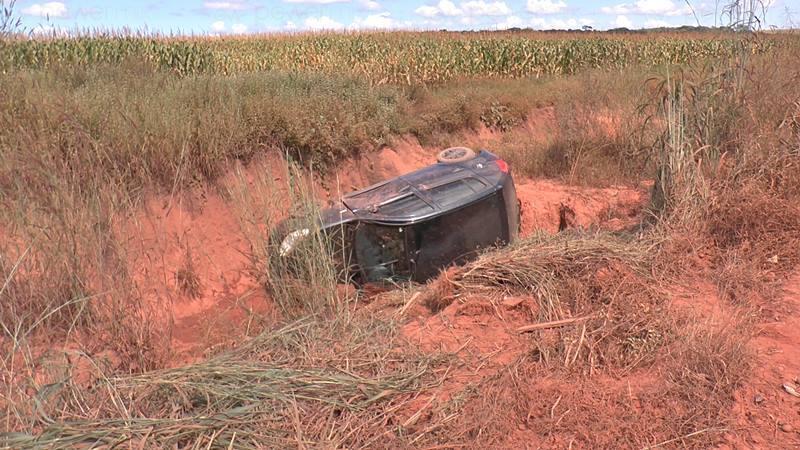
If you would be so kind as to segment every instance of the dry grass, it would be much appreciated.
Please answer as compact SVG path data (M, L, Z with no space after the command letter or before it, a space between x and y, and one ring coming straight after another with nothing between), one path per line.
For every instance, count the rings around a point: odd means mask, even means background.
M38 392L37 414L31 411L22 433L0 435L0 446L19 449L69 445L111 446L126 443L149 448L205 446L247 448L261 448L265 446L303 446L323 443L335 447L363 448L388 442L397 437L385 425L390 416L416 392L435 382L430 373L431 357L396 354L386 327L378 322L353 323L342 321L323 323L304 320L264 334L235 349L196 364L132 376L109 376L98 366L90 367L91 389L76 385L73 378L58 382ZM328 343L335 345L339 352L331 353Z
M273 299L288 317L302 317L308 314L320 314L335 311L345 313L344 299L338 296L337 285L345 276L342 272L344 268L336 264L338 255L333 246L343 238L334 236L329 239L319 231L319 219L320 210L313 174L304 173L296 165L276 160L280 181L274 180L275 173L260 173L250 176L239 166L226 190L237 213L241 229L250 246L249 257L254 278L263 284ZM313 231L308 238L301 240L288 258L278 257L281 243L277 241L276 230L283 222L287 220L291 230L307 228Z
M718 249L715 265L714 277L722 294L733 302L758 308L770 308L769 304L780 298L781 285L786 277L800 262L800 206L796 201L782 198L750 181L737 188L727 187L718 197L710 212L708 232Z
M556 236L535 235L507 248L486 253L466 266L445 271L422 292L419 300L434 311L438 311L460 296L485 293L491 297L496 292L531 296L536 302L539 322L547 322L581 318L576 323L557 330L540 331L533 350L535 357L549 366L572 367L581 372L592 373L598 369L619 368L629 370L652 360L654 351L671 339L668 321L665 317L666 298L651 270L650 249L654 243L605 234L581 233L562 233Z
M659 350L655 370L635 370L623 376L580 376L556 370L527 355L497 375L467 390L467 400L439 411L440 416L453 415L455 420L424 441L426 445L441 445L503 448L531 444L543 447L640 448L707 448L719 442L728 427L728 414L733 404L733 393L745 380L750 368L749 334L734 320L722 328L710 327L698 317L690 317L684 322L670 345Z
M579 80L558 120L571 133L545 147L508 147L509 159L537 161L524 171L587 179L592 173L661 164L658 220L643 238L590 233L538 235L449 271L421 290L418 299L435 312L468 293L526 295L536 300L539 322L578 319L564 327L530 332L526 353L495 376L462 389L441 409L400 422L422 392L433 390L450 369L445 357L412 353L397 338L397 324L376 320L336 293L336 274L321 241L304 254L309 283L273 268L267 230L276 222L275 183L264 174L251 179L241 170L228 190L251 248L252 268L289 316L308 316L206 360L173 369L161 369L163 355L152 307L142 301L115 224L135 204L143 188L156 185L171 191L223 174L232 160L245 162L281 147L312 167L382 145L390 136L407 132L436 140L483 124L502 130L527 119L527 110L565 99L540 93L560 83L530 80L486 84L451 100L461 84L431 88L372 87L367 81L321 75L251 74L234 79L212 76L183 78L164 73L145 63L6 73L2 77L2 100L0 146L0 321L3 327L1 420L8 433L0 435L0 447L130 445L141 447L321 447L505 446L540 438L542 446L644 447L653 445L707 447L718 443L733 404L733 393L747 377L753 360L749 343L754 312L799 262L798 98L788 98L797 79L796 50L782 49L768 60L700 69L667 79L654 106L654 126L665 126L654 157L641 151L641 142L629 135L594 139L568 119L597 81ZM669 277L687 272L676 250L685 242L702 246L697 267L709 267L734 318L719 324L669 306ZM198 289L187 253L187 268L175 279L190 294ZM314 215L310 196L294 191L298 214ZM626 97L634 86L625 84L606 93L609 98ZM119 104L118 115L107 115L107 104ZM588 111L606 99L592 96ZM600 80L618 77L614 72L597 75ZM513 86L515 95L497 93Z

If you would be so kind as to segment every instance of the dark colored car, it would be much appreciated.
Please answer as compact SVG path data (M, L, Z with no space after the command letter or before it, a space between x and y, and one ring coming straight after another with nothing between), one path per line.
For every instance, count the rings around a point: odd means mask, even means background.
M340 242L335 248L347 279L361 283L385 280L403 280L424 281L435 276L444 268L453 264L461 264L475 257L480 249L508 244L517 238L520 222L520 210L512 177L507 163L488 151L475 152L465 147L454 147L440 152L438 163L343 196L338 207L322 210L316 227L298 227L296 222L288 221L279 225L273 237L277 242L279 259L291 258L293 250L316 229L322 230L326 236Z

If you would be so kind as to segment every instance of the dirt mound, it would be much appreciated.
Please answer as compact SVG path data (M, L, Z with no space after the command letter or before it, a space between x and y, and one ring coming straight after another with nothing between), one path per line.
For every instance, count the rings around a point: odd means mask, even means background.
M425 413L417 427L443 427L424 444L434 446L444 442L484 448L517 448L529 444L551 448L637 448L675 444L699 449L720 441L722 431L715 427L729 416L733 393L748 359L740 347L749 335L724 320L728 313L710 283L695 289L685 288L683 301L672 302L666 294L673 289L656 287L657 281L646 268L648 254L644 248L625 247L622 242L599 238L588 232L583 238L559 236L533 238L524 245L489 254L462 268L452 269L433 282L416 298L436 311L405 324L402 334L425 353L443 352L453 357L438 386L421 395L413 405ZM451 301L425 302L428 294L448 297ZM520 334L520 326L537 324L530 334ZM529 292L521 297L509 297L503 292Z

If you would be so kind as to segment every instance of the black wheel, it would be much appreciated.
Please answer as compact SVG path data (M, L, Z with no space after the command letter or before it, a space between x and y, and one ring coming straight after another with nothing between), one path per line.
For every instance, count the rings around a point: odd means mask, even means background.
M474 158L476 154L472 149L465 147L452 147L441 151L437 156L437 161L441 163L450 164L458 163L470 160Z

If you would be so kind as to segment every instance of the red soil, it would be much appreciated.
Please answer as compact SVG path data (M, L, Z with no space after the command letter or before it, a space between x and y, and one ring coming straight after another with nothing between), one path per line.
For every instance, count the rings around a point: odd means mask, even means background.
M517 181L517 192L522 204L522 234L526 235L538 230L553 232L559 231L560 210L567 207L567 214L572 226L585 227L595 225L605 229L618 230L637 223L644 203L647 198L646 187L634 188L623 186L615 186L607 188L587 188L567 185L553 180L531 180L522 178Z
M736 402L733 413L734 427L728 435L726 448L800 448L800 398L792 395L783 387L785 383L800 393L800 272L798 272L785 284L785 296L780 300L775 300L774 315L765 322L757 325L757 334L751 343L757 354L757 361L752 379L736 394Z
M126 235L130 237L128 250L137 283L146 299L152 302L169 303L169 314L164 319L164 331L171 330L171 347L179 355L196 355L205 349L248 334L248 322L274 313L272 303L267 299L263 290L249 273L248 247L239 230L239 225L230 206L216 194L205 193L194 198L184 197L149 199L137 216L126 225ZM198 283L195 290L189 292L181 287L181 271L193 273Z
M200 355L207 349L233 342L248 334L248 322L274 319L278 314L263 288L251 273L248 243L243 235L234 206L216 192L204 190L178 196L150 198L141 210L122 228L128 238L129 257L144 295L153 302L169 306L163 322L165 331L171 330L171 346L176 355L176 364ZM635 221L646 195L644 189L624 187L589 189L565 185L554 180L532 180L517 176L515 180L523 208L522 226L524 235L540 228L553 233L558 230L560 207L566 204L574 213L574 226L597 224L605 228L619 229ZM345 163L332 175L314 181L315 191L322 201L331 201L343 193L426 166L434 161L435 149L424 149L413 138L396 142L395 149L387 148ZM275 181L277 205L288 203L286 166L280 157L275 156L256 162L240 172L240 180L250 184L265 174ZM188 292L180 286L180 272L187 269L195 274L199 283L195 292ZM229 176L222 184L234 183L237 177Z
M440 352L451 354L456 358L441 387L436 390L434 403L441 403L446 401L454 394L462 391L465 386L478 382L492 376L516 360L530 346L525 344L526 339L515 330L520 326L533 322L532 308L536 305L534 299L509 297L498 301L477 296L462 299L451 304L439 313L411 321L402 327L402 333L410 343L429 353ZM430 397L424 399L427 404Z

